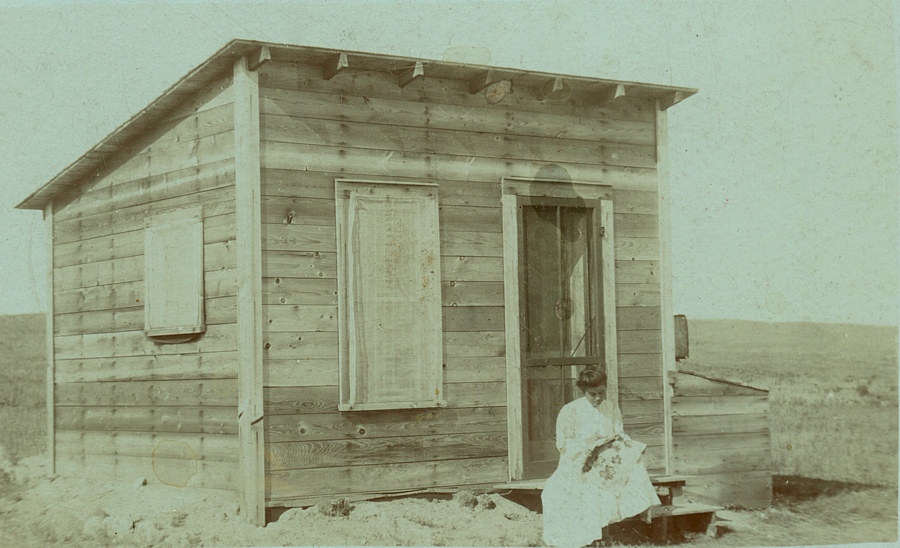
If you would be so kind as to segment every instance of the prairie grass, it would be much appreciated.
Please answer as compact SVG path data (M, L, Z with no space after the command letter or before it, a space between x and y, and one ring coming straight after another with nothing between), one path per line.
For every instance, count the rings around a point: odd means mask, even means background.
M876 485L897 485L898 404L897 391L898 366L897 351L897 328L838 324L784 323L773 324L723 320L695 320L690 323L690 358L681 364L683 369L770 389L770 433L776 474Z
M43 314L0 316L0 384L0 447L12 461L42 452L46 446L46 395L45 326Z

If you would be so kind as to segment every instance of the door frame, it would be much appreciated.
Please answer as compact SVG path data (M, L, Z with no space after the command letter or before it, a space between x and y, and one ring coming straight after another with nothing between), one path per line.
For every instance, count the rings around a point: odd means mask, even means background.
M524 389L522 373L522 340L520 332L523 321L521 306L520 283L524 274L519 256L523 235L520 210L528 198L546 198L579 199L600 202L599 218L601 223L599 240L604 350L608 379L608 398L618 404L618 362L617 357L615 267L612 186L597 183L506 177L501 181L501 198L503 233L504 289L505 319L509 481L524 479L523 395Z

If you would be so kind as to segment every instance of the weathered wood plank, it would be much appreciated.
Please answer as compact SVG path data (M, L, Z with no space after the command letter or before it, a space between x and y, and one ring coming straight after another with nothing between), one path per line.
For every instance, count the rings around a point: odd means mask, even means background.
M236 435L172 433L117 432L63 430L56 436L60 453L71 455L93 455L149 457L160 450L164 452L168 443L186 446L188 456L192 453L198 461L210 461L237 462L238 442Z
M365 149L396 150L433 154L443 154L467 157L479 156L510 160L553 162L569 162L628 167L655 168L655 152L653 146L608 142L502 134L504 125L493 128L492 133L430 128L355 121L338 121L291 115L263 115L262 137L264 141L309 145L323 145Z
M144 276L144 264L143 255L119 259L114 259L54 269L55 278L60 291L131 282L142 281ZM228 290L221 286L232 285L236 295L236 272L233 268L234 259L230 243L225 242L204 247L204 285L207 290L222 295L229 295Z
M199 380L188 380L100 382L57 383L56 406L124 406L128 405L143 406L183 406L194 405L220 407L237 405L237 388L238 384L236 379L213 379Z
M263 378L262 271L262 248L265 244L261 224L260 98L257 72L248 69L248 58L236 59L233 68L234 110L235 126L233 146L235 159L237 213L236 218L236 245L239 286L238 301L238 351L240 363L239 401L240 475L240 508L244 519L259 526L265 525L265 499L263 488L265 481L264 443L262 435L264 424L263 399Z
M145 155L171 154L189 144L196 146L198 141L212 137L218 134L232 131L234 127L233 108L229 102L181 117L161 120L156 127L133 143L126 145L120 152L122 158L127 158L119 168L127 168L135 159ZM113 185L122 180L117 177L117 170L113 170L111 175L102 178L96 183L88 187L89 191Z
M659 330L642 330L640 331L619 331L617 336L618 344L618 355L629 354L648 354L660 352L661 346L661 334Z
M676 397L683 396L733 396L737 397L748 396L752 397L764 395L766 391L729 382L711 380L685 373L677 373L674 378L674 387Z
M117 358L103 358L62 360L58 361L56 378L59 383L79 383L125 381L146 381L232 379L237 379L237 356L235 352L205 352L198 354L179 355L181 354L136 356Z
M215 189L231 187L234 183L234 161L232 157L219 161L169 172L151 177L144 177L101 190L83 193L61 209L59 218L66 220L110 211L120 208L140 206L167 199L175 198Z
M56 294L56 315L94 311L117 309L124 309L132 307L144 307L144 284L143 280L84 287L75 289L61 289ZM232 297L236 295L236 286L231 284L228 275L223 275L221 271L208 273L205 277L212 278L215 283L204 287L204 295L206 299L214 299Z
M317 386L338 384L339 373L337 359L278 360L270 359L266 361L266 373L265 386L279 386L283 387L300 386ZM505 382L505 362L503 357L444 358L445 382L450 383L479 382Z
M724 450L731 449L739 453L746 448L770 447L770 438L768 424L760 426L760 431L750 433L742 432L734 433L730 432L709 434L693 434L680 430L680 435L674 438L674 445L680 453L684 454L687 462L691 462L689 456L695 453L710 450Z
M337 331L337 305L284 305L279 304L263 306L263 317L264 329L267 333L282 332L290 332Z
M659 328L660 323L660 307L646 306L637 307L633 306L627 306L617 303L616 315L617 323L617 328L622 331L637 330L655 330Z
M629 238L659 238L658 225L658 217L655 215L644 215L627 213L618 213L614 215L617 234Z
M230 130L193 140L181 142L163 143L151 145L141 152L127 158L125 162L103 177L102 181L96 185L98 192L103 192L107 189L114 191L118 185L144 178L158 176L177 171L235 158L234 143L234 130Z
M143 254L144 248L144 230L134 230L85 240L54 245L54 265L60 267L139 256ZM228 242L234 239L234 214L224 214L204 220L203 232L204 246L211 244Z
M619 378L642 377L662 377L661 366L662 368L662 361L661 354L657 353L648 353L644 354L621 354L618 356L619 360Z
M442 304L446 307L504 307L504 288L502 282L476 282L451 280L441 282L442 296Z
M338 335L336 331L330 332L264 332L264 342L263 346L265 359L307 359L338 358Z
M317 200L334 200L334 180L338 178L361 179L369 178L368 173L322 172L270 169L262 169L263 194L273 198L299 198ZM500 196L500 181L461 181L442 178L439 181L439 190L440 203L445 206L496 207ZM404 183L428 182L416 177L406 177L395 174L390 176L389 180Z
M772 461L771 452L768 446L752 448L745 448L739 451L729 448L718 450L709 449L705 451L693 452L690 456L690 461L686 460L686 456L675 450L673 459L675 468L693 474L713 474L734 471L748 472L761 471L770 471L772 467Z
M444 306L442 310L443 332L471 332L502 331L504 327L504 308L500 306Z
M478 432L473 433L377 438L361 438L349 440L305 441L267 444L268 471L296 469L370 465L492 457L505 457L507 449L506 432Z
M47 261L46 282L45 293L47 300L47 309L45 313L45 332L44 349L46 362L45 379L45 405L47 409L46 435L47 439L47 451L49 459L49 470L51 474L56 474L55 415L55 393L56 359L54 350L56 303L57 282L55 280L55 271L53 258L54 236L54 205L52 201L44 205L43 218L44 224L45 250Z
M502 355L492 357L444 357L444 364L445 379L447 383L468 382L506 382L505 359Z
M451 231L446 230L441 230L441 255L488 257L502 257L502 235L498 233Z
M290 224L294 223L308 225L335 226L335 199L285 196L262 195L261 200L262 213L260 218L264 224Z
M236 466L229 462L193 460L188 458L179 458L90 455L69 455L64 459L59 460L58 473L63 476L91 477L133 483L136 478L143 478L152 483L161 483L178 487L194 487L211 489L234 490L237 478Z
M656 400L633 400L630 399L621 401L620 406L625 424L634 424L654 422L662 418L665 411L662 399Z
M263 305L337 305L337 280L333 278L327 279L304 278L271 277L263 279Z
M651 307L655 309L659 309L661 300L660 292L660 288L658 284L628 284L618 283L615 288L616 304L619 307Z
M237 434L237 406L224 407L172 406L151 407L115 406L92 406L90 407L57 407L56 426L57 430L131 432Z
M441 180L445 178L455 180L492 182L504 176L532 178L545 165L540 162L519 160L512 161L474 156L466 157L387 150L346 148L314 145L302 145L274 142L263 142L263 167L267 169L349 173L363 173L369 176L386 177L413 177L425 180ZM573 180L586 181L599 181L618 188L655 194L656 175L653 169L566 163L560 166L569 172ZM625 212L648 212L647 208L626 208Z
M331 386L281 387L269 387L265 389L266 415L288 415L312 413L334 413L338 412L339 388L336 384ZM505 382L474 382L472 383L449 383L444 385L445 398L449 408L499 406L506 405L505 392Z
M262 267L264 278L307 278L330 279L335 280L337 276L337 258L335 252L326 252L285 250L263 250Z
M312 67L300 64L277 61L261 69L260 82L266 94L266 88L304 91L348 96L373 97L389 99L470 107L485 107L490 105L483 94L472 93L469 80L436 77L432 74L425 78L420 78L405 87L396 86L393 75L386 72L346 70L338 79L325 79ZM575 106L568 102L555 102L543 100L538 91L529 86L522 86L503 98L502 102L493 108L530 112L552 112L560 115L633 120L644 122L653 122L655 118L655 106L652 102L620 99L614 105L602 106L586 98Z
M421 488L464 485L506 481L507 475L506 457L488 457L484 458L432 461L415 463L323 468L316 469L275 471L267 475L266 494L268 500L287 499L323 494L339 494L357 492L382 492L403 491Z
M620 401L629 400L655 400L662 399L663 395L662 375L655 377L632 377L619 379L619 397Z
M619 214L631 214L654 215L658 214L658 206L657 202L658 196L654 186L652 190L648 189L643 190L626 188L616 185L613 191L615 206L615 211Z
M673 400L673 415L684 416L711 415L735 415L765 413L768 409L768 396L764 394L759 396L744 396L740 397L728 396L705 396L679 397Z
M659 260L659 242L658 238L632 238L618 237L615 242L615 256L617 260L624 261L655 261Z
M312 386L335 385L339 383L339 364L337 358L325 358L321 359L266 359L264 366L264 387L293 387Z
M235 212L234 192L231 188L224 187L167 199L156 202L77 217L60 223L55 230L55 242L65 243L111 235L112 234L144 229L146 217L156 213L199 203L203 205L203 215L205 219Z
M471 256L467 254L460 255L442 254L441 263L442 280L448 282L452 281L463 282L503 282L503 256L489 257Z
M444 358L455 357L480 357L505 356L505 336L503 331L495 332L456 332L444 334Z
M457 408L464 407L475 407L502 406L506 405L506 382L465 382L463 383L448 383L444 385L444 392L448 406Z
M624 284L648 284L659 285L658 261L626 260L617 260L615 263L617 283Z
M439 408L424 410L395 410L346 414L330 414L274 415L267 419L266 433L267 439L270 443L304 441L407 437L475 433L506 433L506 420L504 407L477 407L473 408Z
M316 94L292 90L263 88L261 102L263 114L289 116L304 116L317 119L417 127L538 137L609 142L652 146L655 142L655 130L652 124L640 121L584 118L562 115L551 112L513 112L507 109L484 106L462 106L443 104L438 108L422 102L369 97Z
M57 359L70 359L137 356L152 354L191 354L205 352L219 352L236 350L236 339L235 326L231 324L209 326L205 334L195 341L178 344L157 344L147 339L142 331L123 332L112 334L96 334L61 336L55 337L55 350Z
M689 416L673 414L672 419L673 431L677 434L676 439L680 437L729 434L748 434L755 435L769 433L769 421L766 413L753 409L749 409L743 414L723 414L693 415ZM679 412L677 404L673 404L673 413Z
M263 252L274 251L305 251L334 252L337 248L334 226L325 226L294 224L289 225L283 224L263 224L262 229L262 246ZM263 275L269 276L270 272Z

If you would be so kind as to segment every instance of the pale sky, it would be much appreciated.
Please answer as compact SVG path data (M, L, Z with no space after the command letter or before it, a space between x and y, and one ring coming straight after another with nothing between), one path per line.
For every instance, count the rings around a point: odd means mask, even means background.
M14 211L13 207L233 37L434 59L446 59L544 71L700 88L700 93L669 110L675 312L694 318L729 318L768 321L814 321L898 325L898 183L900 176L897 88L897 42L892 21L900 9L889 1L719 1L673 2L650 1L468 2L432 2L141 3L22 2L0 6L0 250L5 277L0 288L0 313L40 312L45 308L46 243L39 212Z

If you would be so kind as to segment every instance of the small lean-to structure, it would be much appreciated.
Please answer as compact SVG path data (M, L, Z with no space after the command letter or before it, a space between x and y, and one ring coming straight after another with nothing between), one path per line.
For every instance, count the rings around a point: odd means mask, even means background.
M297 46L233 40L19 205L44 211L51 247L48 386L50 449L57 472L236 490L246 519L264 524L266 507L307 505L328 497L362 498L422 490L474 488L546 478L555 466L554 423L558 409L577 394L573 382L582 366L606 367L629 434L647 444L646 460L652 474L675 473L668 373L675 365L670 263L666 109L696 92L690 89Z

